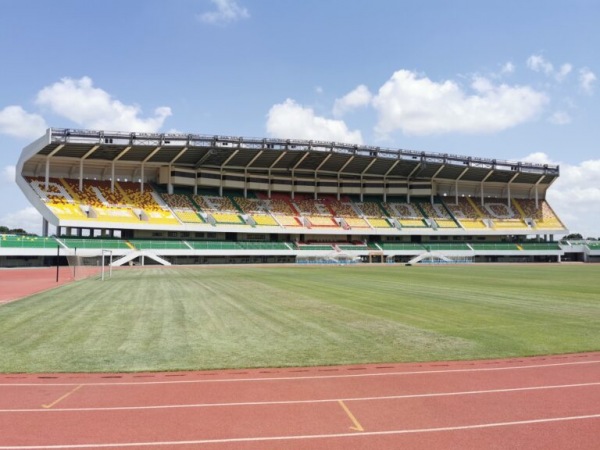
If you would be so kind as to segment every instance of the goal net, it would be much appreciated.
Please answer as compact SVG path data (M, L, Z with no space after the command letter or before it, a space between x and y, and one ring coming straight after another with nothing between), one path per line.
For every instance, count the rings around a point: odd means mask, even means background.
M85 278L94 277L104 280L112 277L112 251L108 250L103 250L99 253L91 255L84 255L72 254L66 256L69 267L69 276L76 280Z

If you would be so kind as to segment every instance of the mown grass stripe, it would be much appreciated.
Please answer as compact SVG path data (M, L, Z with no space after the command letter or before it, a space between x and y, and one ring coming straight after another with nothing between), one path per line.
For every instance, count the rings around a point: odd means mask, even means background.
M151 268L116 271L111 281L85 280L0 307L0 372L48 372L133 371L257 367L277 367L490 358L600 350L600 267L595 265L469 266L437 267L372 266L368 267L203 267Z

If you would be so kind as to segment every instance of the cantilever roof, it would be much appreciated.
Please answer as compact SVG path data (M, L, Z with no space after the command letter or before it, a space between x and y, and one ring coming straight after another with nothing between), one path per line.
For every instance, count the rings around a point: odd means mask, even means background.
M171 165L175 167L218 169L230 171L312 174L333 174L345 177L382 178L409 178L415 181L436 179L534 184L550 185L559 174L558 166L406 150L354 145L331 142L276 139L267 139L184 134L131 133L50 128L44 137L33 143L23 151L20 164L32 159L42 159L60 157L63 162L72 159L74 164L84 160L97 162L143 164L149 166Z

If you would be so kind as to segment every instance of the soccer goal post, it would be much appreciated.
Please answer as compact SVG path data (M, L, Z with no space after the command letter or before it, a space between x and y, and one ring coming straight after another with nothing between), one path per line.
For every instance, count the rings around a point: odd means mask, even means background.
M97 277L102 280L112 277L112 265L113 255L112 250L101 250L93 253L87 252L79 252L75 251L66 256L68 262L70 275L75 280L91 277Z
M108 256L108 278L112 278L112 266L113 254L112 250L102 250L102 265L101 278L103 282L105 279L105 267L106 263L105 260L105 256Z

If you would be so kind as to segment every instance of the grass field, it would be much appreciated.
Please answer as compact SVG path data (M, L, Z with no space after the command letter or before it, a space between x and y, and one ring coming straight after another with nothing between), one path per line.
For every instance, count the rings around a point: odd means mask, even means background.
M373 266L365 267L224 267L127 269L116 271L110 281L88 279L0 307L0 372L139 371L346 364L357 363L473 359L600 350L600 265L471 265L436 267Z

